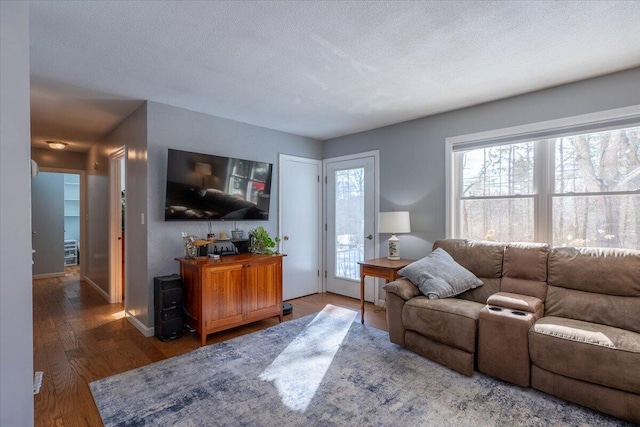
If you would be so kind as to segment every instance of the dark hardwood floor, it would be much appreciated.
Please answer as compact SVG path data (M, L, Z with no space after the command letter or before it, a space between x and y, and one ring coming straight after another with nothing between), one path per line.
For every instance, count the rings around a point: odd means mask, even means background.
M162 342L153 337L146 338L124 318L123 304L110 304L89 285L78 281L78 268L70 268L65 277L49 279L33 280L34 318L34 371L44 371L44 377L40 393L34 396L35 426L102 426L101 420L88 386L92 381L119 373L191 351L199 347L200 340L196 333L187 333L175 341ZM286 321L321 311L325 305L330 304L359 311L359 301L334 294L316 294L289 301L293 306L293 313L284 317ZM210 335L207 340L207 345L226 340L272 326L278 323L277 317L230 330ZM365 320L368 326L387 330L385 312L367 303Z

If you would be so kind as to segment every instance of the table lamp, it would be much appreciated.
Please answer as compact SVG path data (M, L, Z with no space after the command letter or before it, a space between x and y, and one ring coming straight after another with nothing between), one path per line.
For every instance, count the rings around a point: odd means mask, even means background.
M410 216L408 211L395 211L391 212L379 212L379 222L378 233L391 233L392 235L388 241L389 248L388 255L389 260L400 260L400 253L399 240L395 234L404 233L408 233L411 231L410 226Z
M195 165L195 173L199 175L202 175L202 188L206 188L206 183L205 181L207 176L211 176L212 174L212 168L211 164L200 162L196 162Z

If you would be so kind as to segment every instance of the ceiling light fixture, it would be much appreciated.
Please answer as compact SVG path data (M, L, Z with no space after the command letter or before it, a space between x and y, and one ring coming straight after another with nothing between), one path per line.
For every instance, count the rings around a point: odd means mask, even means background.
M62 150L66 148L68 144L64 142L58 141L46 141L47 145L48 143L49 148L56 150Z

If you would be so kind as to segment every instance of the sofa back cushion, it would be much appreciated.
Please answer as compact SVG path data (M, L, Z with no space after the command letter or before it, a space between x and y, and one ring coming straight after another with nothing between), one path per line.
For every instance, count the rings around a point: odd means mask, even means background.
M502 273L502 279L500 289L503 292L507 292L535 297L545 302L547 290L547 270L548 256L550 249L549 244L539 243L508 243L505 248Z
M494 242L469 240L465 239L445 239L434 242L433 249L441 248L447 252L458 263L470 271L483 282L483 286L463 293L457 297L460 298L481 303L486 303L487 298L491 295L500 291L500 279L502 275L502 267L505 244Z
M548 266L548 282L549 286L545 306L545 315L569 318L602 324L634 331L640 333L640 251L620 249L558 247L550 250Z

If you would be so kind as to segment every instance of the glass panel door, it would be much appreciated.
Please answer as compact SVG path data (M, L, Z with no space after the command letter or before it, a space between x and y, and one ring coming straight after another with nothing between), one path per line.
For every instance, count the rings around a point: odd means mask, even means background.
M375 233L374 220L375 216L374 197L375 193L374 164L374 157L365 157L350 160L327 162L327 291L356 298L360 298L359 282L360 278L358 261L374 258ZM373 301L373 287L367 287L366 300Z
M335 233L334 237L335 251L334 276L343 279L359 279L359 275L357 262L364 259L364 225L365 221L364 214L364 167L335 171Z

